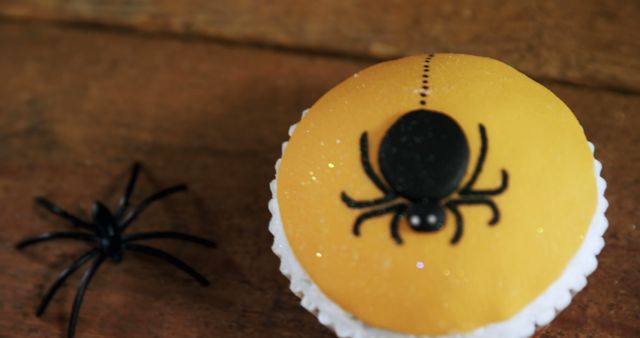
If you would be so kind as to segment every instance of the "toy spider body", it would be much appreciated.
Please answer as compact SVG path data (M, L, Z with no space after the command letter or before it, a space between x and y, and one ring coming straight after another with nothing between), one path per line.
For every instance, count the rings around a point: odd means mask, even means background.
M126 190L118 205L116 212L112 213L108 208L98 201L94 203L92 211L92 222L86 222L58 207L41 196L35 201L51 212L70 222L73 226L85 230L84 232L53 232L26 239L17 244L17 248L21 249L30 245L54 239L71 239L96 243L96 247L85 253L62 272L46 293L36 311L37 317L42 315L51 299L59 288L70 275L86 263L94 259L92 265L87 269L82 278L74 302L68 329L68 337L74 337L79 311L85 291L91 279L101 264L108 258L115 262L121 262L126 251L134 251L154 256L164 260L182 270L194 278L204 286L208 285L207 279L181 260L161 250L145 245L132 243L137 240L159 238L171 238L189 241L212 247L216 247L214 243L208 240L179 232L149 232L139 233L123 236L123 234L132 221L151 204L172 194L187 189L186 185L178 185L160 191L144 199L140 204L125 215L134 186L141 166L136 163Z
M492 210L493 216L489 221L489 225L494 225L499 221L500 215L498 208L490 197L504 192L508 184L508 175L505 170L501 170L502 180L500 187L486 190L475 189L474 185L482 169L487 151L487 140L486 131L483 125L479 125L481 140L480 155L469 181L460 188L458 187L466 171L469 160L469 147L464 133L455 121L446 115L435 111L421 109L404 114L391 126L384 136L380 146L378 160L381 171L388 184L384 183L375 172L370 163L367 131L362 133L360 141L361 162L365 172L369 178L383 194L382 197L370 200L356 201L343 192L340 197L348 207L359 209L373 207L381 207L363 213L357 217L353 226L353 234L359 237L361 224L368 219L392 213L391 228L391 237L399 244L403 243L398 231L400 218L405 215L411 228L419 232L432 232L440 230L446 221L445 207L454 215L456 222L456 230L451 240L452 244L458 243L463 231L463 219L458 207L464 205L486 205ZM459 198L448 198L457 191ZM400 198L405 200L397 203L390 203Z

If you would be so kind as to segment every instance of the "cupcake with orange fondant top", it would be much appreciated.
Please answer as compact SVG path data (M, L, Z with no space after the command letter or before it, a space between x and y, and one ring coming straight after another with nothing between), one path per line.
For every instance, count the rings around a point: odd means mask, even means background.
M290 129L290 141L284 144L272 190L270 229L274 236L273 250L281 259L281 270L291 281L291 289L302 298L302 305L317 315L321 323L330 327L341 337L530 337L538 327L548 324L586 284L586 278L597 266L595 257L604 245L602 236L606 228L604 186L599 165L578 121L566 105L547 89L507 65L489 58L452 54L435 54L409 57L376 65L351 77L328 92L305 113L299 123Z

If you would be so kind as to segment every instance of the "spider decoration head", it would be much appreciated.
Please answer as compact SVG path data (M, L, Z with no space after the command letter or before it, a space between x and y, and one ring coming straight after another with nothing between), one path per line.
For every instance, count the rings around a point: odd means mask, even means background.
M498 208L491 198L504 192L508 185L508 173L501 169L501 185L493 189L476 189L475 184L482 170L487 153L488 141L485 126L479 125L481 144L478 160L468 182L459 186L469 163L469 147L464 133L458 124L447 115L432 110L420 109L403 115L388 129L381 142L378 159L379 166L386 183L377 175L370 163L367 131L363 132L360 139L361 163L366 174L384 196L367 200L354 200L343 191L340 198L348 207L357 209L372 208L357 217L353 226L353 234L359 237L361 225L368 219L388 214L393 214L390 228L391 236L397 244L402 244L402 239L399 234L399 221L404 216L412 230L419 232L434 232L440 230L446 222L446 209L455 217L456 229L450 243L455 245L463 235L464 223L459 207L465 205L483 205L490 208L493 216L488 223L493 226L499 222L500 216Z
M67 333L68 337L74 337L80 308L87 286L101 264L107 259L117 263L123 259L125 252L131 251L153 256L173 265L186 273L205 287L209 284L208 280L185 262L164 251L146 245L135 243L140 240L164 238L182 240L196 243L209 247L215 247L215 243L206 239L179 232L167 231L143 232L124 235L127 228L148 206L170 195L187 189L186 184L178 185L164 189L144 199L135 207L128 212L129 203L140 169L140 163L135 163L125 192L119 202L115 212L111 212L105 205L98 201L93 204L91 221L85 221L65 211L43 197L36 198L36 203L42 206L47 210L66 220L73 226L83 231L69 232L48 232L19 242L16 247L22 249L31 245L51 240L67 239L83 241L92 243L96 246L78 258L66 269L61 273L48 290L42 299L36 311L36 316L42 316L52 298L68 277L85 264L92 260L92 264L85 272L81 280L73 305Z

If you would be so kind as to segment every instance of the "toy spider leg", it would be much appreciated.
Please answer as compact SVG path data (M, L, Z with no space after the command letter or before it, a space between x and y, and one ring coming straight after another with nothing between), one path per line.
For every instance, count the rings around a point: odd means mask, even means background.
M62 285L67 278L83 265L101 253L98 248L89 251L77 259L67 268L61 273L48 290L42 300L36 311L36 315L39 317L44 313L50 301L56 292Z
M187 191L187 186L183 184L162 190L146 198L136 207L122 220L118 223L122 232L130 225L130 223L134 220L150 205L155 202L165 198L172 194L183 191Z
M106 258L105 254L101 254L93 263L90 268L86 270L80 282L79 287L74 300L71 317L69 322L68 329L68 337L74 337L76 329L80 308L82 304L83 298L86 290L92 278L98 269L102 264Z
M16 246L17 249L22 249L28 246L42 242L55 239L69 239L85 241L92 242L97 240L97 236L86 233L72 232L51 232L47 233L44 233L40 235L26 239L18 243Z
M66 220L76 227L83 228L91 231L95 231L95 226L82 220L75 216L69 213L63 209L57 206L50 201L43 197L37 197L35 200L37 204L41 205L43 207L47 210L56 215L57 215Z
M195 236L179 232L170 231L164 232L152 231L154 232L144 232L131 234L124 237L124 241L127 242L138 240L146 239L150 239L169 238L192 242L211 247L215 247L215 243L205 239Z
M132 172L128 182L124 193L120 200L119 200L115 215L116 218L120 219L123 215L126 210L129 206L129 201L135 187L141 166L137 161L133 165Z
M129 243L125 242L123 247L127 250L134 251L150 255L163 260L173 265L177 268L183 271L192 277L197 281L203 286L208 286L209 282L204 276L199 273L193 268L179 259L159 249L154 248L149 246L138 244Z

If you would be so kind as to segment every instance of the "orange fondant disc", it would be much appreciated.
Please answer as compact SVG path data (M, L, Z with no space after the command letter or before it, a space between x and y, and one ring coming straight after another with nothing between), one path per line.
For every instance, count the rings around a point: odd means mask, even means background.
M469 331L511 318L537 297L558 278L580 246L594 214L597 200L594 160L581 126L566 105L548 90L516 70L496 60L466 55L437 54L427 62L425 55L410 57L375 65L349 78L322 97L299 123L284 153L277 180L277 194L280 212L286 236L297 259L316 285L335 303L369 325L403 333L437 335ZM405 216L400 219L399 233L404 243L398 245L390 235L391 213L370 219L362 224L360 237L351 233L354 222L362 212L379 208L355 209L347 207L339 196L346 191L353 199L370 200L383 196L363 170L359 141L363 131L368 133L371 162L375 171L381 176L378 160L379 145L389 127L403 115L418 108L439 111L455 120L465 133L469 148L469 164L462 182L467 182L478 159L481 143L478 124L485 125L488 145L484 167L475 185L479 189L489 189L500 185L502 168L509 173L508 190L490 198L500 211L500 221L492 227L487 224L493 213L484 205L460 206L465 231L457 244L449 243L455 231L454 217L447 210L447 222L440 231L427 233L412 231ZM454 193L441 202L459 197Z

